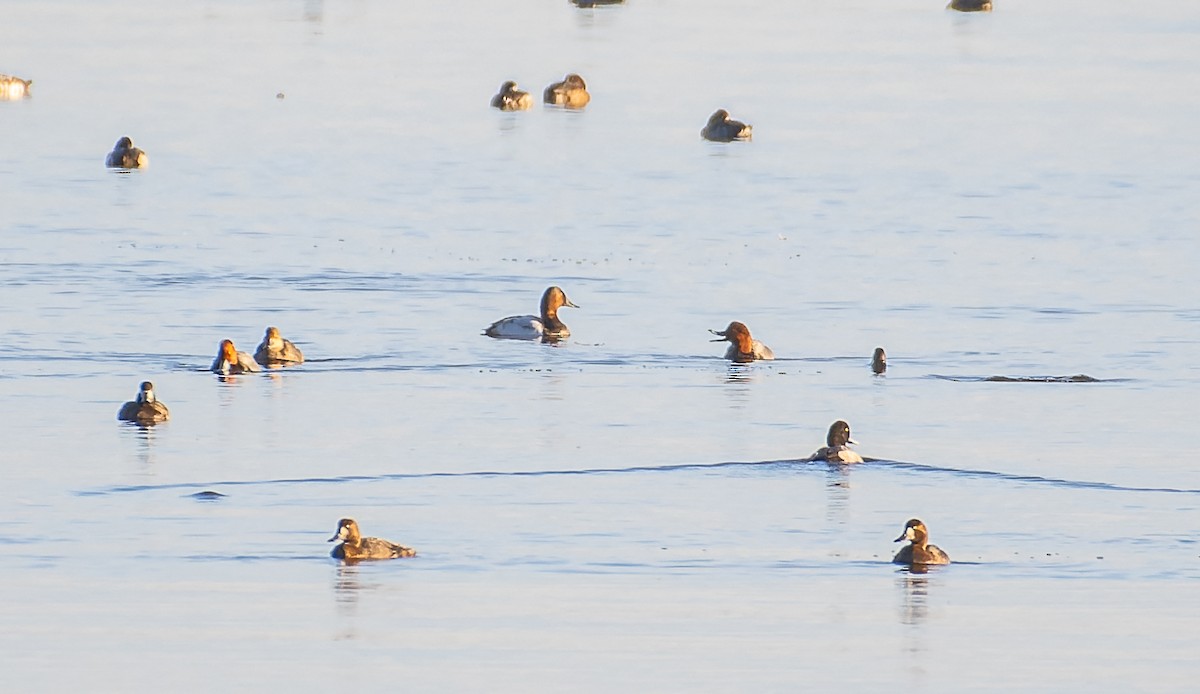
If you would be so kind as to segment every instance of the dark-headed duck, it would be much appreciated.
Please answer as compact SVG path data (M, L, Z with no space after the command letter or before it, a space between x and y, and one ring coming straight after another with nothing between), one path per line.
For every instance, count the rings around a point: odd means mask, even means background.
M704 139L717 142L731 142L737 140L750 140L752 136L752 126L735 120L730 119L729 113L724 109L719 109L710 116L707 125L699 132Z
M527 92L517 89L517 82L509 80L501 84L500 91L492 99L491 106L502 111L510 111L527 110L532 107L532 96Z
M819 460L831 463L859 463L864 462L863 458L856 452L850 449L847 445L857 443L852 440L849 424L843 420L838 420L831 425L827 433L826 446L819 449L807 460Z
M962 12L988 12L992 11L992 4L991 0L953 0L947 5L947 9L950 9Z
M147 381L141 383L138 393L134 401L125 402L118 414L118 419L122 421L135 422L139 424L152 424L167 421L169 417L169 411L166 405L158 401L151 382Z
M590 97L583 79L580 75L573 73L566 75L563 81L551 84L544 91L544 102L548 104L563 106L570 109L579 109L585 107L590 102Z
M341 541L331 552L331 556L337 559L348 561L373 560L415 557L417 552L412 548L400 545L378 538L361 536L358 525L354 519L343 518L339 520L336 532L328 541Z
M907 521L904 532L894 542L899 542L907 540L911 543L903 547L893 558L893 563L913 565L943 565L952 563L946 553L936 546L928 543L928 531L925 525L921 520L914 518Z
M872 371L876 374L883 374L887 368L887 355L883 347L877 347L874 351L872 358Z
M142 168L148 165L148 159L146 155L141 149L134 147L130 137L122 137L116 143L113 150L107 155L105 164L109 168L129 169Z
M569 300L561 288L553 285L545 290L541 300L540 316L531 315L513 316L500 319L485 329L485 335L496 338L523 339L531 340L535 339L554 340L570 336L570 329L557 317L557 311L562 307L579 308Z

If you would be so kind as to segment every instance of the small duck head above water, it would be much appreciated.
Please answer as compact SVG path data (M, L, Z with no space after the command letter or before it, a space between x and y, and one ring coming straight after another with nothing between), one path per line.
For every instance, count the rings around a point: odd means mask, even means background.
M145 381L140 384L140 388L136 398L136 401L140 404L147 404L156 402L157 400L152 382L148 381Z
M126 136L119 139L116 143L113 150L106 156L106 166L110 168L132 169L145 167L149 163L146 155L141 149L134 147L131 138Z
M358 525L354 519L343 518L339 520L337 530L327 542L342 541L331 552L332 557L349 561L376 559L404 558L416 556L414 549L393 543L389 541L371 537L362 537Z
M753 338L747 326L739 321L732 321L724 331L708 330L712 333L719 338L710 341L715 342L729 341L731 344L724 357L736 363L746 363L758 360L769 360L774 359L773 352L761 342Z
M893 563L922 565L937 564L949 564L950 560L947 554L936 546L928 543L928 529L920 519L913 518L907 521L904 532L893 542L901 542L906 540L912 543L900 549L893 559Z
M875 374L881 374L885 372L887 368L887 356L883 347L877 347L874 351L872 358L872 369Z
M718 109L710 117L706 125L701 131L701 136L705 139L717 142L731 142L737 140L752 140L752 126L730 118L730 114L724 109Z

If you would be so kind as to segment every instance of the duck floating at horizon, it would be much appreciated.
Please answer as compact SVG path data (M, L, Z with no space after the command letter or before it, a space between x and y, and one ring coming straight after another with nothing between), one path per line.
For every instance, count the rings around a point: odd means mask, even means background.
M586 106L590 101L590 95L583 79L579 74L571 73L566 75L563 81L551 84L544 90L543 97L546 104L562 106L569 109L580 109Z
M707 123L700 133L703 138L710 141L719 142L748 141L752 139L752 126L730 118L730 114L724 109L718 109L710 117Z
M509 80L502 84L499 92L491 100L491 106L502 111L516 111L529 110L533 105L532 97L529 93L518 89L515 81Z

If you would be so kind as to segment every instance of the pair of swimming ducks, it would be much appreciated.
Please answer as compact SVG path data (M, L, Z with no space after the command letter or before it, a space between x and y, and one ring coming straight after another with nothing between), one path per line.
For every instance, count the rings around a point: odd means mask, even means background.
M282 338L278 328L272 326L267 328L263 339L253 356L237 350L232 340L226 339L220 343L218 352L211 367L212 372L226 375L260 371L260 365L270 367L294 365L303 363L304 357L301 351L289 340Z
M561 106L570 109L581 109L590 102L590 96L586 84L580 75L572 73L565 76L563 81L551 84L543 91L543 101L547 104ZM491 106L502 111L517 111L530 109L533 104L532 96L527 92L519 89L516 82L511 80L503 83L499 91L491 100Z
M348 562L414 557L417 553L415 549L375 537L363 537L356 521L350 518L342 518L329 542L341 541L330 553L332 557ZM910 544L903 547L893 558L893 563L911 565L942 565L951 563L945 552L928 542L928 530L923 522L915 518L908 521L901 536L894 541L899 542L907 540Z

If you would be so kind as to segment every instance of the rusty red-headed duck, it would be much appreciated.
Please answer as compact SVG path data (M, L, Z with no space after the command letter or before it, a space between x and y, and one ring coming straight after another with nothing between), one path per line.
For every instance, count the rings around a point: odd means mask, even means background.
M531 315L513 316L500 319L486 328L484 334L491 337L500 338L531 340L535 339L554 340L570 336L570 330L558 317L557 312L562 307L579 308L568 299L563 290L556 286L551 286L545 290L541 300L540 316Z
M218 352L211 367L212 372L220 374L238 374L246 372L260 372L260 368L248 353L238 351L231 340L226 339L220 343Z
M713 342L727 341L731 343L724 357L738 363L746 363L757 360L771 360L775 358L771 349L752 337L746 325L737 321L732 321L724 331L708 330L712 334L717 335L721 339L711 340Z

